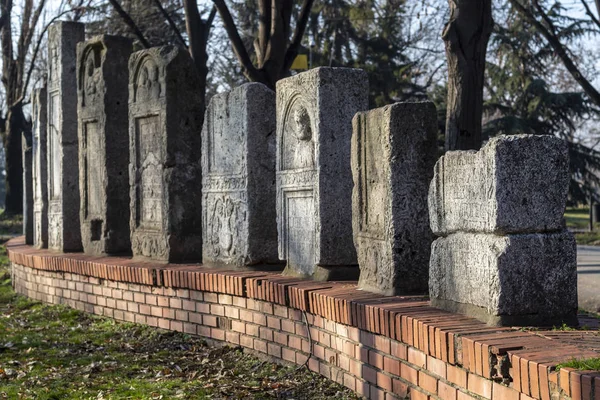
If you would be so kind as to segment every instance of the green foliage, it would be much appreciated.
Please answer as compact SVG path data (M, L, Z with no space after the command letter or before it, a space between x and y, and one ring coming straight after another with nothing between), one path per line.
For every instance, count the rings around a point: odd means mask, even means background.
M600 184L595 172L600 169L600 152L587 147L575 140L576 123L598 114L600 110L581 91L557 91L550 88L560 87L556 83L547 81L552 74L550 67L556 63L554 54L535 29L511 9L506 9L506 25L497 22L490 43L490 51L493 61L488 62L485 85L487 97L484 107L485 113L483 135L488 138L500 134L541 134L554 135L566 140L569 146L571 176L570 197L573 202L586 202L594 192L594 185ZM556 3L551 9L557 23L561 28L561 38L566 44L591 31L584 21L562 16L560 4Z
M573 368L577 370L586 371L600 371L600 358L590 358L586 359L574 359L564 363L557 365L556 369L557 371L563 368Z

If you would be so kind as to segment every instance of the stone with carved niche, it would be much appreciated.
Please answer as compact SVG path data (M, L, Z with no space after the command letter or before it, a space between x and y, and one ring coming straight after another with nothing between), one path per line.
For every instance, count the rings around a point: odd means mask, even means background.
M48 50L49 60L48 65L47 108L48 112L47 123L47 168L48 222L48 248L59 251L80 251L82 248L79 211L80 202L79 185L78 130L77 109L77 67L76 44L84 40L84 25L80 23L63 21L53 23L48 30Z
M33 245L37 248L46 248L48 245L48 206L47 183L47 137L46 133L47 123L47 92L46 87L33 89L32 98L32 130L33 134L32 149L32 169L33 203Z
M201 167L200 163L202 106L200 79L188 52L175 46L163 46L136 52L131 55L129 62L129 135L130 231L133 256L167 262L190 261L201 261L202 255L201 186Z
M202 136L202 201L203 223L203 263L242 269L276 269L281 265L277 252L277 240L275 186L275 93L261 83L247 83L229 92L213 95L205 114Z
M280 259L288 261L284 274L321 280L336 279L356 279L358 274L356 252L352 238L352 175L350 163L350 145L352 133L352 119L355 113L368 109L368 78L364 71L356 69L321 67L277 81L277 138L276 171L278 246Z
M493 138L479 151L452 151L443 156L435 165L435 178L431 184L429 195L431 228L436 235L444 235L460 231L486 232L498 234L553 231L563 229L563 218L570 179L567 147L561 139L547 135L513 135Z
M567 231L554 233L512 234L504 236L482 233L455 233L446 237L436 239L432 247L430 270L430 298L433 306L470 315L492 325L538 325L547 326L577 323L577 282L576 245L573 235Z
M428 273L430 252L433 235L429 226L427 203L428 190L437 156L437 120L435 106L430 102L416 103L398 103L362 113L357 113L353 120L352 155L352 168L354 181L353 200L353 232L360 270L359 288L388 295L407 294L426 294L428 289Z
M128 117L128 61L132 51L132 41L124 37L103 35L78 44L77 49L79 157L80 213L82 242L85 253L95 255L129 253L131 249L129 219L129 190L128 167L129 152Z

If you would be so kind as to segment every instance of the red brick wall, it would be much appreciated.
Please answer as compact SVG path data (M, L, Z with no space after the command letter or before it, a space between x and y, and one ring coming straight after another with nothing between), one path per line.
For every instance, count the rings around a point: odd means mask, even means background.
M550 376L535 377L535 385L514 379L509 385L483 377L486 362L469 367L431 356L411 345L293 308L241 296L185 289L119 282L70 273L39 270L13 263L13 283L16 291L28 297L52 304L65 304L76 309L116 319L199 335L252 349L283 361L298 364L308 363L310 369L346 386L364 396L375 399L438 399L449 400L482 399L505 400L548 399L575 393L579 399L582 383L590 400L600 400L600 380L573 379L574 372L561 379L558 373L550 371ZM469 356L462 355L461 363L468 363ZM511 373L515 374L516 363L512 359ZM539 373L548 375L548 369L539 368ZM470 354L464 348L462 354Z

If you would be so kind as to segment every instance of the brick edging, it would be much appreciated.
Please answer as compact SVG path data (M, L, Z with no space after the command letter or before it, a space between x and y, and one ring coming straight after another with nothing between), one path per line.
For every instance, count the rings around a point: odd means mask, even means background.
M426 300L416 297L386 297L359 291L353 283L303 281L267 272L239 272L208 268L197 265L166 265L113 257L92 257L81 254L59 254L25 245L20 237L7 243L9 258L13 264L15 291L48 303L65 304L88 312L194 334L243 346L289 362L303 364L307 360L310 369L343 384L362 395L373 398L402 398L407 395L416 399L549 399L552 394L592 400L600 400L600 373L585 373L563 368L560 373L553 370L556 364L574 357L600 357L598 352L550 339L534 332L523 332L516 329L490 327L476 320L430 307ZM309 342L303 315L307 320L311 338Z

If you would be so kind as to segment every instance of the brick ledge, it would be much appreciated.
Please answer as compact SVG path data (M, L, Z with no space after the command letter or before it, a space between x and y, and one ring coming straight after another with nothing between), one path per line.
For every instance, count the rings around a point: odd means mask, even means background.
M184 331L186 326L195 333L231 343L242 344L229 340L233 326L245 320L228 316L218 307L209 306L209 312L194 329L191 321L179 320L170 303L167 311L148 301L149 293L168 293L169 299L198 297L227 296L259 305L258 322L253 319L244 323L256 323L258 335L253 338L251 348L270 354L268 348L282 347L276 340L277 334L282 334L282 318L269 324L269 311L278 306L282 314L299 316L298 312L305 312L310 318L309 324L324 329L329 337L328 346L318 345L289 361L300 363L311 354L311 359L319 360L315 369L332 379L331 374L321 372L340 367L339 356L350 357L332 345L332 339L345 341L339 330L354 331L356 359L361 365L360 373L351 373L353 390L364 395L364 390L358 390L357 382L368 385L367 392L372 398L387 393L391 398L396 391L391 383L397 378L399 387L413 388L411 398L485 398L504 399L549 399L552 393L575 398L600 400L600 372L585 373L564 369L559 373L554 371L556 364L572 358L600 357L600 337L597 332L564 332L522 331L516 328L493 328L471 318L435 309L422 297L386 297L358 290L353 282L314 282L286 277L270 272L243 272L203 267L197 264L162 264L117 257L91 257L79 253L61 254L26 246L22 237L7 242L8 255L16 271L25 267L26 274L15 274L15 287L19 292L34 297L44 293L26 286L33 286L26 276L33 273L50 280L45 283L34 283L48 292L41 300L52 303L69 301L56 293L66 281L87 282L95 287L87 295L97 297L94 289L117 285L122 290L147 294L132 299L136 312L126 311L135 320L146 324L153 314L162 313L154 325ZM103 312L106 307L78 299L85 311L96 312L96 306ZM210 325L220 317L225 330ZM114 311L118 310L116 297L104 296L103 301L114 300ZM323 355L320 348L333 352L335 360ZM272 335L262 335L262 319ZM465 378L447 378L448 371ZM445 372L431 375L429 364L436 370ZM86 286L80 285L79 293L86 293ZM410 382L413 374L424 377ZM145 318L141 308L150 313ZM164 318L164 311L174 318ZM434 379L435 387L426 384ZM237 312L249 310L240 307Z

